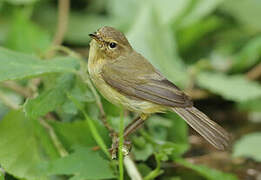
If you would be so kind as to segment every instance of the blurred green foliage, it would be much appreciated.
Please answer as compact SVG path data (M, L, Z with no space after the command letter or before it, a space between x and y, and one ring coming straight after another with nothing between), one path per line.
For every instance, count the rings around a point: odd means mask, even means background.
M111 142L108 132L100 121L101 117L96 101L96 97L88 83L88 77L85 71L86 61L67 49L62 49L66 53L49 53L52 48L52 39L55 33L57 24L57 1L51 0L1 0L0 5L0 149L0 178L13 179L39 180L44 179L69 179L73 180L96 179L116 179L119 175L116 162L111 160L106 155ZM142 54L170 80L188 92L200 89L207 93L205 101L220 101L224 104L232 103L231 111L236 109L238 113L247 112L250 120L255 114L255 125L260 127L261 119L261 91L260 78L248 79L246 73L261 62L261 2L257 0L146 0L94 0L73 0L71 4L67 31L64 40L64 45L72 49L83 48L87 51L90 39L88 34L105 25L114 27L124 32L135 49ZM153 179L157 177L166 180L201 179L218 180L222 179L231 180L239 179L232 173L223 172L203 165L197 165L185 160L186 154L190 149L188 128L184 121L175 114L170 112L165 114L153 115L142 129L131 137L133 144L132 154L139 170L145 179ZM244 157L251 158L255 161L260 161L260 146L261 138L260 133L253 132L237 141L233 149L233 157ZM121 109L102 99L103 106L110 124L118 131ZM187 168L184 172L179 172L172 169L171 173L163 164L175 164ZM7 86L6 80L13 80L22 90L31 93L30 97L26 96L14 87ZM129 112L124 119L125 126L135 116ZM102 150L94 151L98 144ZM41 80L39 84L35 83L36 79ZM210 117L216 117L214 112ZM208 108L201 111L207 112Z

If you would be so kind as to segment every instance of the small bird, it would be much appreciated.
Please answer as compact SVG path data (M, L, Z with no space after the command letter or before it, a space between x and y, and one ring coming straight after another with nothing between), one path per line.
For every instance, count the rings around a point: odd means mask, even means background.
M139 117L130 123L124 130L124 137L126 137L140 127L148 117L150 114L164 112L168 110L173 111L183 118L187 123L210 143L219 150L223 150L229 145L229 135L223 128L213 121L203 113L193 106L191 99L174 84L167 79L145 58L134 50L123 33L111 27L105 26L95 31L97 32L88 35L92 38L90 43L90 47L88 63L88 69L91 79L101 94L109 101L114 104L125 108L131 111L139 113Z

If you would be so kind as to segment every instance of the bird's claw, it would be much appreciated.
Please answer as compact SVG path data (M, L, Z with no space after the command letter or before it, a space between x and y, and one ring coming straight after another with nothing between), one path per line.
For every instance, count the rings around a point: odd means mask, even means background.
M113 141L110 149L109 150L110 153L112 157L112 159L117 159L118 157L119 141L119 139L117 135L114 135L113 137ZM122 148L123 156L127 156L129 153L131 149L131 145L132 145L130 140L124 140Z

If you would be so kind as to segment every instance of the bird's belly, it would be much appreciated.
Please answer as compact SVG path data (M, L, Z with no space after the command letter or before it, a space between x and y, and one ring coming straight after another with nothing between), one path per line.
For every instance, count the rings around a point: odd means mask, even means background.
M122 106L127 109L131 111L136 111L134 112L149 114L159 112L163 112L165 108L161 106L154 103L129 97L120 93L116 90L114 89L110 86L103 80L101 76L91 76L92 80L99 91L107 100L114 104L118 106Z

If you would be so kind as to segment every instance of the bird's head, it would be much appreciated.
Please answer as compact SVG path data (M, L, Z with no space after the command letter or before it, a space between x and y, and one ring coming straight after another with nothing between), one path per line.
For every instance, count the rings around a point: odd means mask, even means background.
M95 55L97 55L105 59L115 59L119 57L120 56L124 56L124 55L132 50L132 48L124 34L117 30L111 27L105 26L96 31L95 33L89 34L89 35L92 39L91 44L90 42L91 50L92 51L97 51L94 53L99 53Z

